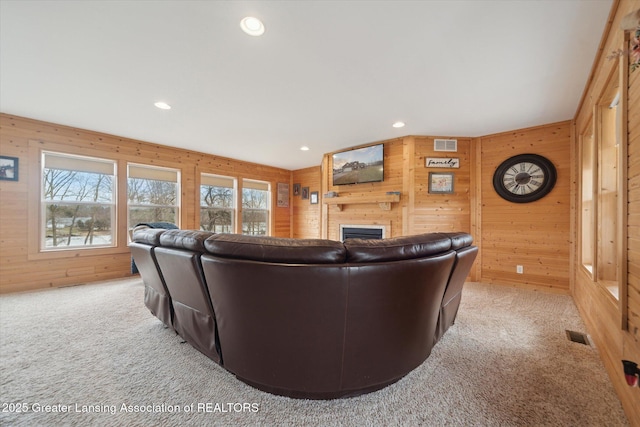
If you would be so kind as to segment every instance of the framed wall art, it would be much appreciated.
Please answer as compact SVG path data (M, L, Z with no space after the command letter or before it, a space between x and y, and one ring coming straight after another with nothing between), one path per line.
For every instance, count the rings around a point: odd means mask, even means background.
M429 172L429 194L449 194L454 193L454 173L446 172Z
M0 180L18 181L18 173L19 159L16 157L0 156Z
M278 183L277 186L277 206L280 207L289 207L289 184L285 183Z

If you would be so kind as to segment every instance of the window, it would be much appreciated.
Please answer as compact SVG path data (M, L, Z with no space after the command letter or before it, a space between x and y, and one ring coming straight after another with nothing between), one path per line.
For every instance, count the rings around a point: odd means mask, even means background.
M269 235L270 202L270 184L267 182L248 180L243 180L242 197L242 234L257 235Z
M41 248L45 250L96 247L109 247L115 245L116 215L116 161L50 152L42 152L42 193L41 204L43 211Z
M594 254L595 215L594 190L594 176L595 166L593 126L591 120L588 128L581 134L581 169L582 173L581 188L581 263L590 274L593 274Z
M622 218L624 211L624 196L620 191L620 183L624 179L620 170L623 155L620 151L620 146L624 145L622 127L622 117L619 106L621 96L618 71L616 69L596 105L594 118L580 135L581 196L580 201L580 261L594 282L608 290L615 299L619 299L622 259Z
M617 299L618 293L618 236L618 168L618 150L620 138L620 124L621 118L618 113L619 87L617 78L613 78L606 92L598 105L599 128L597 145L598 166L597 181L597 196L598 206L596 210L596 216L598 232L596 236L597 260L596 274L599 282L604 285Z
M217 233L233 233L235 220L235 180L232 178L205 174L201 174L200 197L200 229Z
M179 225L179 188L180 174L179 170L166 168L154 167L144 165L128 164L128 225L129 231L139 223L166 222Z

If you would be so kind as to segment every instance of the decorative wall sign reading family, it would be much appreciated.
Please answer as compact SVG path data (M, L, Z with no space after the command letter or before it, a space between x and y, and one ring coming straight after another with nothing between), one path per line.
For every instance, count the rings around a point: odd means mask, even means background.
M460 166L459 158L426 158L425 167L430 168L459 168Z

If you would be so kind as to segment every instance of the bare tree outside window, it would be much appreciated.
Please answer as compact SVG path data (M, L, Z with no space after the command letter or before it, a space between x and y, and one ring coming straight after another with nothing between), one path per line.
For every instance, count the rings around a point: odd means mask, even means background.
M115 218L114 179L113 174L49 167L43 168L44 245L44 249L50 249L64 247L76 247L111 246L114 241L113 233L114 229L113 222ZM83 158L79 161L70 155L67 160L72 167L75 161L80 163L86 168L90 168L93 160ZM55 158L54 163L64 163L66 159L64 155L51 153L50 158ZM97 169L103 169L110 166L108 162L99 159ZM45 166L47 163L47 154L45 154Z
M242 193L242 233L252 235L268 235L269 210L269 191L249 188L243 188Z
M234 203L234 188L209 185L201 185L200 190L200 229L220 233L234 233L234 218L235 214Z
M129 176L128 181L127 193L128 205L128 226L130 230L138 224L142 223L165 222L178 224L179 200L179 188L177 176L177 172L173 171L174 173L175 181L167 181L169 180ZM147 168L137 167L136 170L139 174L142 171L150 171L149 176L153 176L154 172L154 168Z

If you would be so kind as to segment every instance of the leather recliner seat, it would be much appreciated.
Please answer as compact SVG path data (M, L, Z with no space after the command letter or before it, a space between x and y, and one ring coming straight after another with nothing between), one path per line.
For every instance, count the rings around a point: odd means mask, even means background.
M214 360L242 381L267 392L298 398L324 399L352 396L380 389L398 380L421 364L429 355L433 347L456 319L462 287L477 253L470 235L463 233L433 233L380 240L347 239L344 243L319 239L295 239L171 230L162 234L159 247L154 250L173 305L176 331L199 350Z
M158 229L144 228L135 232L135 241L129 244L132 256L136 261L138 269L145 285L144 303L150 311L168 327L173 329L173 305L171 301L170 295L157 263L155 252L155 248L160 245L160 235L167 231L164 229Z
M220 362L220 352L218 348L217 327L209 293L202 274L201 259L202 254L205 250L204 243L213 233L202 231L176 230L168 230L160 236L160 246L155 249L158 266L163 276L172 301L174 314L174 327L177 333L194 347L216 362Z

